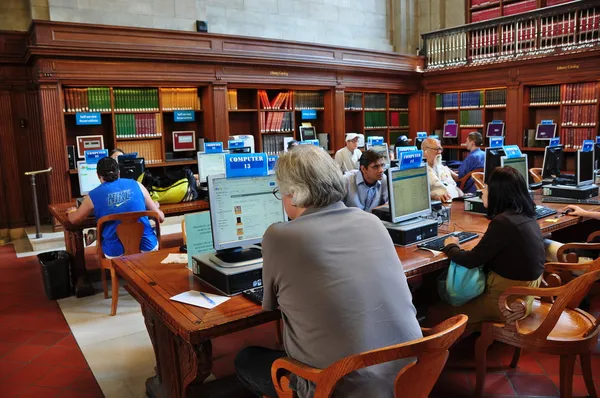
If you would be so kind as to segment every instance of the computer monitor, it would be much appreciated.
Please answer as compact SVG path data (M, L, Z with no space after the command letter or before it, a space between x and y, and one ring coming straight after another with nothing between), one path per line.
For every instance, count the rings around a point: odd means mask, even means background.
M487 124L486 137L493 137L500 136L500 137L504 136L504 130L505 126L504 122L491 122Z
M309 140L318 139L315 127L311 126L299 126L300 141L305 141Z
M415 141L415 145L419 151L420 149L421 151L421 146L423 142L426 138L416 138Z
M547 180L552 179L559 176L560 172L563 162L564 154L562 145L557 146L552 146L554 147L546 146L545 150L542 169L542 178Z
M124 178L137 180L139 176L143 174L145 170L145 163L144 158L133 158L122 155L118 157L118 161L120 173L120 178Z
M523 177L529 190L528 162L527 155L523 154L519 157L511 158L504 156L501 157L501 167L509 166L517 170Z
M83 196L87 195L89 192L101 184L97 174L97 164L87 164L83 161L79 161L77 164L78 171L78 175L80 190L80 195Z
M577 150L577 163L576 174L577 186L583 186L591 184L594 182L594 151L585 151Z
M600 169L600 143L595 143L594 146L594 155L595 163L594 167L596 171L597 170Z
M503 148L486 148L485 151L484 176L484 183L487 184L490 176L494 169L501 166L501 157L505 156L505 152L504 152Z
M430 214L431 210L431 203L428 176L427 167L421 165L421 167L400 171L399 168L390 168L387 172L389 197L390 218L392 222L397 223L417 218L417 217Z
M444 127L443 134L443 138L458 138L458 125L456 124L445 124Z
M272 192L277 186L274 174L264 176L232 178L227 179L224 174L208 176L208 187L214 249L218 251L211 261L222 266L237 266L255 264L263 260L260 250L247 247L261 242L266 229L272 224L287 221L282 202Z
M536 130L536 140L550 140L550 139L555 137L557 127L556 123L552 123L550 124L538 124Z
M204 183L208 181L207 180L209 175L219 175L225 173L225 153L201 153L200 151L197 155L198 165L198 178L200 183Z
M386 167L389 167L391 161L388 146L388 144L386 143L376 145L372 145L368 143L366 145L366 149L368 150L372 150L383 155Z

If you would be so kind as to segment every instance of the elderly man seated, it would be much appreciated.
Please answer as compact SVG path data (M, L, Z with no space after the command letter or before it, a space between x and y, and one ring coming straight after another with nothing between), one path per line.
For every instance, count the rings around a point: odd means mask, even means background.
M458 175L447 167L442 164L442 156L443 148L438 139L432 138L428 138L422 142L423 154L427 161L430 187L430 194L432 199L448 202L457 197L464 195L457 185L454 179L458 179Z

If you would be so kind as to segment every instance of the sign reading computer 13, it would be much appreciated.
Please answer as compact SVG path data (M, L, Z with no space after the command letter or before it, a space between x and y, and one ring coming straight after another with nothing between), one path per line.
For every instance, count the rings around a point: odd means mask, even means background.
M415 151L404 151L399 153L399 170L405 170L420 167L422 162L423 157L423 153L420 149Z
M245 153L241 154L225 154L226 172L226 178L238 177L263 176L268 174L268 159L266 153Z

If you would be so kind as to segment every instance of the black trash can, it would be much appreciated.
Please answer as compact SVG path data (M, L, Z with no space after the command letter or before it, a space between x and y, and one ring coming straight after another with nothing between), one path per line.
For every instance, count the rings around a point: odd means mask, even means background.
M40 264L42 279L47 297L51 300L55 300L65 298L70 296L72 291L70 277L70 259L69 254L65 251L53 251L51 252L42 253L37 256Z

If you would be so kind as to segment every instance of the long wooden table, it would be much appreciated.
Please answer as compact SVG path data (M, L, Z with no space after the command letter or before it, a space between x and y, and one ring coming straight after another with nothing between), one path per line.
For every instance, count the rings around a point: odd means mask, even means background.
M183 264L160 264L166 255L176 249L123 257L112 261L116 270L128 283L127 289L141 305L146 324L156 355L156 375L146 382L148 397L196 397L207 396L201 389L207 385L202 383L211 372L212 362L212 350L211 339L223 335L272 321L281 318L278 311L266 312L242 296L237 296L211 310L171 301L170 297L183 292L194 290L219 293L196 277ZM409 280L440 269L448 265L445 254L435 255L428 251L417 249L415 245L407 247L396 247L397 252ZM490 222L482 215L465 212L460 201L452 204L451 220L447 231L461 230L484 233ZM541 230L546 233L569 227L583 221L580 217L560 216L548 217L557 221L538 220ZM463 245L467 249L474 247L480 240L476 239ZM564 205L548 205L558 210L562 209ZM600 206L585 206L591 210L600 208Z
M64 228L65 243L67 252L71 255L71 278L75 291L76 297L83 297L95 294L94 290L89 280L85 264L85 247L83 239L83 229L96 227L97 221L93 214L80 223L75 225L69 222L66 212L69 208L75 206L76 202L69 202L67 203L53 204L48 206L50 213ZM173 216L205 210L209 208L208 200L198 200L196 201L162 205L160 208L166 216Z

